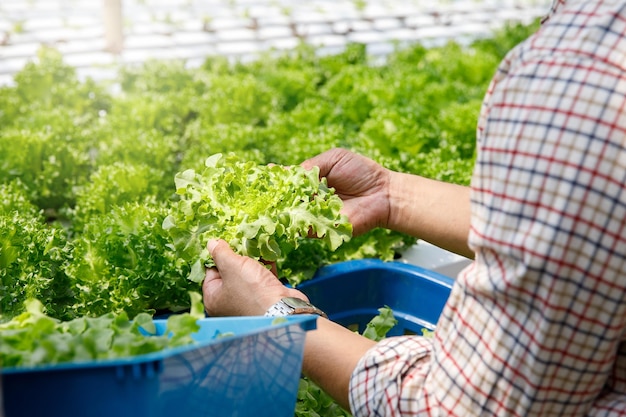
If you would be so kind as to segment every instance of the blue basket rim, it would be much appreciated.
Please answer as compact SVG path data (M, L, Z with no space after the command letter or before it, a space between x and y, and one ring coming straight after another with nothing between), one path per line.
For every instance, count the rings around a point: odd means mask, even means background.
M79 370L107 367L134 366L152 362L157 362L176 355L211 345L228 344L241 338L266 332L271 329L296 326L305 331L315 330L318 316L316 315L301 314L285 317L286 321L271 323L277 318L258 316L216 317L209 317L197 320L202 323L213 321L235 322L242 321L256 321L267 324L250 330L239 332L232 337L214 338L187 345L164 349L160 351L119 358L109 358L86 361L67 362L34 366L23 366L0 368L0 375L20 374L33 372ZM154 324L159 325L164 325L167 319L155 319ZM227 332L227 327L222 331Z
M412 264L395 261L386 261L376 258L364 258L366 259L351 260L339 262L333 264L325 265L317 271L314 277L299 284L296 288L304 288L308 285L312 285L323 280L332 279L337 275L352 272L377 270L394 271L418 275L422 278L436 283L444 287L451 289L455 281L454 279L438 272L431 270Z

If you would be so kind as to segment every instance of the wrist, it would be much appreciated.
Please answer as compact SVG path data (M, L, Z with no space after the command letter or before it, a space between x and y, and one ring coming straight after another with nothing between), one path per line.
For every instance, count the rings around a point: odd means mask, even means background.
M392 230L400 231L404 231L408 222L412 215L411 211L414 206L413 198L416 193L415 187L408 186L410 182L416 179L407 174L390 171L389 178L389 182L387 199L388 203L388 212L387 221L385 227Z
M315 314L325 318L328 318L326 314L320 309L300 298L294 297L283 297L269 308L265 313L265 317L283 317L291 315L304 314Z
M259 298L259 306L256 312L256 315L263 315L273 306L280 302L284 298L296 298L308 302L308 298L304 294L297 290L286 287L284 287L281 291L265 296Z

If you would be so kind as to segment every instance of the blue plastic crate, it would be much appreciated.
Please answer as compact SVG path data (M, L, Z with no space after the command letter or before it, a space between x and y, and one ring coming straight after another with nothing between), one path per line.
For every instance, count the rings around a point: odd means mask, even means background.
M444 275L415 265L396 262L385 262L375 259L366 259L338 263L320 268L313 279L304 282L297 287L310 298L312 303L327 313L330 319L354 330L363 331L367 323L375 316L379 314L378 309L386 305L392 309L398 323L387 335L392 336L406 334L421 334L423 328L433 330L449 296L454 280Z
M194 336L198 344L128 358L80 363L61 364L35 368L7 368L2 370L5 412L5 417L32 416L73 417L113 417L242 416L293 417L303 357L305 332L316 327L316 316L304 315L289 317L284 323L272 324L272 318L254 317L210 318L200 320L201 330ZM166 320L155 320L158 332L163 335ZM233 332L233 336L215 339L215 334Z

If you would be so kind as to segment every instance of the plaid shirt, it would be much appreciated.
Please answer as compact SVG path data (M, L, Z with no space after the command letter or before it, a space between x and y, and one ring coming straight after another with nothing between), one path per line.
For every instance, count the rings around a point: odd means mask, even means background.
M476 261L458 276L432 339L410 336L393 337L380 342L363 357L351 377L350 405L354 416L610 416L626 414L626 1L563 0L556 1L539 31L508 54L494 78L485 99L478 127L478 156L472 184L470 246L476 253Z

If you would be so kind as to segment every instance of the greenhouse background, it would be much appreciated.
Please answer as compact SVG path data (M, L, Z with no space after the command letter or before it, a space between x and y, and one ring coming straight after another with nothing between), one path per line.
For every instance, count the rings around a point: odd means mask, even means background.
M68 0L1 0L0 5L0 84L11 84L13 75L35 56L41 45L53 46L64 55L65 62L78 68L80 77L109 78L114 77L116 64L138 63L150 59L185 59L190 66L199 65L206 56L221 55L236 59L252 59L261 51L290 49L303 42L316 46L321 53L335 53L344 49L348 42L366 43L370 55L383 58L398 45L414 43L439 44L448 40L466 41L489 34L508 21L527 23L546 14L550 0L316 0L307 2L288 0L110 0L90 1Z
M76 69L76 75L79 80L113 81L112 93L120 88L116 81L120 67L144 63L151 60L183 61L186 68L198 68L209 57L226 57L231 62L250 62L269 51L278 54L295 49L302 44L311 45L321 56L341 53L350 44L363 44L371 63L382 63L388 55L409 45L440 46L451 40L464 45L476 39L488 37L508 23L530 24L546 14L551 0L318 0L307 2L279 0L104 0L87 2L76 0L3 0L0 4L0 86L14 86L14 76L30 62L38 62L37 53L44 47L50 47L60 52L64 63ZM403 254L405 260L454 276L467 263L465 259L424 243L418 250L410 249Z
M232 152L263 169L269 163L294 165L320 151L339 146L355 150L395 170L416 173L446 181L468 184L473 165L476 119L487 85L504 54L529 34L533 24L548 11L549 0L367 0L299 1L277 0L0 0L0 314L0 320L33 316L39 320L101 318L114 314L118 322L155 312L178 313L190 308L189 290L198 293L198 283L186 280L200 260L196 253L188 253L168 219L183 212L174 178L192 167L200 174L209 155ZM283 279L309 280L321 265L378 257L398 268L419 265L441 275L445 294L455 274L470 261L400 234L375 229L331 251L320 244L323 239L303 239L298 249L279 259ZM348 416L313 383L301 378L294 416ZM388 303L368 306L375 316ZM24 303L34 298L42 302L36 310ZM516 22L529 27L496 31ZM40 339L56 337L50 325ZM341 301L356 298L351 287Z

